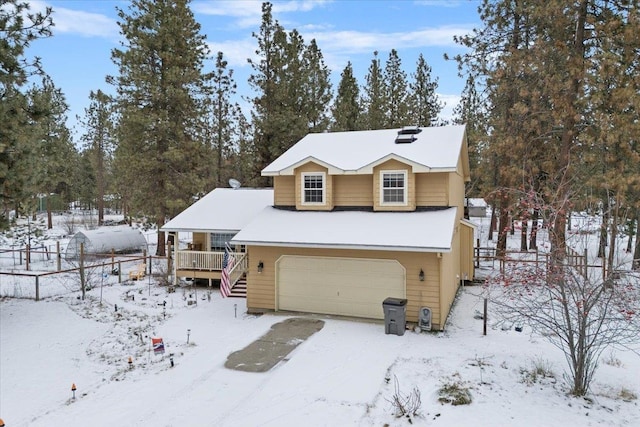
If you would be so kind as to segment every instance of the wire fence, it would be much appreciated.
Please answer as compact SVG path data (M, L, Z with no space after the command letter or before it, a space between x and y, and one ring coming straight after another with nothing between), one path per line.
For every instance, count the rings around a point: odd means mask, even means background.
M90 258L84 263L62 260L59 256L53 259L29 263L29 270L26 263L16 265L23 267L0 270L0 297L7 297L39 300L78 292L82 290L81 269L84 276L84 283L85 291L113 285L145 280L149 282L166 284L169 270L168 258L143 254L118 255L106 254L92 254ZM144 265L144 276L139 274L140 265ZM129 273L136 272L135 276Z

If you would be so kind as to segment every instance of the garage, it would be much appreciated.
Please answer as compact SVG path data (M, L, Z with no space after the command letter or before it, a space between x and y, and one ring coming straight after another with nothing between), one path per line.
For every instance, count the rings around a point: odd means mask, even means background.
M295 256L282 256L276 263L276 283L277 309L282 310L329 314L378 319L384 319L382 303L386 297L405 298L405 269L397 260Z

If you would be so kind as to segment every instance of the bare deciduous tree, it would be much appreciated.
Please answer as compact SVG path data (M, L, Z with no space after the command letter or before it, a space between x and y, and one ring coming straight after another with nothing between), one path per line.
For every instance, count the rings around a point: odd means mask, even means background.
M640 343L640 277L635 277L628 273L624 276L610 275L603 281L597 272L585 275L573 266L554 264L553 268L538 263L513 265L487 282L492 301L503 321L529 325L536 333L541 334L564 353L569 367L566 377L572 395L583 397L588 391L602 353L606 348L619 347L627 348L631 345Z

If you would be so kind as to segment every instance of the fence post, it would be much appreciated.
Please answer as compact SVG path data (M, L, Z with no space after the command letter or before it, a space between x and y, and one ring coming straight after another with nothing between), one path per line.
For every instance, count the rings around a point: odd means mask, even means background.
M35 301L39 301L40 300L39 281L39 276L36 275L35 278Z
M60 271L61 269L61 258L60 247L60 243L58 240L56 243L57 265L57 271Z
M483 335L486 336L487 332L487 322L488 306L488 302L487 298L484 298L483 317Z
M119 259L118 264L118 282L119 284L122 283L122 271L121 262Z
M114 268L114 256L115 252L113 247L111 250L111 268L112 272Z
M28 243L26 246L26 258L25 256L26 264L26 270L29 271L30 269L30 246Z

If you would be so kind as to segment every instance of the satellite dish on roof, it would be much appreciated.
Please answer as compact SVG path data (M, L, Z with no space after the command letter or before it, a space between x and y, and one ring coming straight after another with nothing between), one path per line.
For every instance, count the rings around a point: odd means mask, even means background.
M238 180L231 178L228 182L231 188L236 189L240 188L241 187L241 183Z

